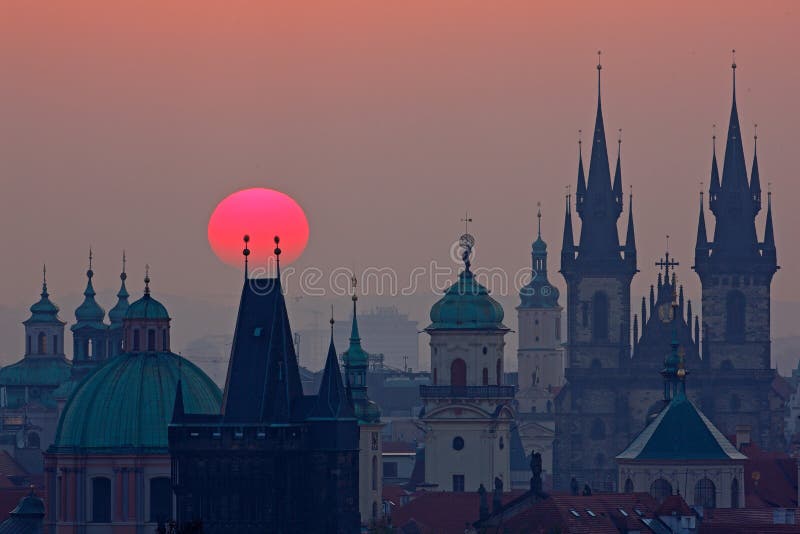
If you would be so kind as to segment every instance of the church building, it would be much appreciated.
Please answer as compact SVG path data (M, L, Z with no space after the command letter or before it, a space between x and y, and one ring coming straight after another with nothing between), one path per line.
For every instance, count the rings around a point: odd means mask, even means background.
M469 233L461 236L464 267L457 280L433 306L430 313L431 323L425 330L430 336L432 385L419 387L424 406L420 418L425 434L425 481L440 491L475 492L479 487L511 489L511 472L510 457L511 443L510 428L514 418L512 405L515 387L504 384L504 336L510 331L503 323L504 313L502 307L476 279L469 262L475 239Z

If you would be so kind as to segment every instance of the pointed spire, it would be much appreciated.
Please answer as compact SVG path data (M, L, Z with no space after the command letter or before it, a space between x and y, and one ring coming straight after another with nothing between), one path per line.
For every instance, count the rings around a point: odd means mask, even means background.
M357 281L356 277L354 275L351 279L351 282L353 290L353 294L351 298L353 305L353 317L351 329L350 342L350 346L358 345L360 348L361 342L358 326L357 317L357 303L358 297L356 293Z
M712 127L714 133L712 135L712 157L711 174L709 190L710 196L710 201L712 204L711 209L714 210L714 204L721 189L719 172L716 154L716 123Z
M42 273L42 291L40 295L42 298L46 298L49 296L47 288L46 268L46 264L43 264Z
M636 254L636 248L634 226L633 211L632 188L629 197L629 217L627 227L625 250L625 256L626 260L631 260L635 262Z
M94 274L93 269L93 253L90 246L88 260L88 270L86 271L87 281L86 287L84 293L84 299L80 306L75 310L76 324L72 328L80 327L87 323L91 323L95 326L99 326L103 321L105 314L104 309L96 302L95 297L96 293L93 287L92 279Z
M576 191L576 210L579 215L582 213L586 191L586 181L583 163L582 160L582 130L578 129L579 136L578 143L579 152L578 150L579 161L577 182Z
M330 321L330 339L328 353L317 400L311 414L311 418L325 418L329 419L350 418L355 416L342 379L333 337L334 320L332 315Z
M774 237L773 220L771 204L771 191L768 191L768 205L765 229L763 249L764 251L764 255L770 258L774 259L776 255L775 239Z
M653 317L652 316L655 310L655 302L654 287L651 283L650 288L649 299L650 303L649 310L649 316ZM660 272L659 274L659 282L660 280Z
M643 325L643 328L647 321L647 312L646 303L646 299L643 295L641 303L641 307L642 327Z
M694 321L694 330L695 344L699 345L700 343L700 331L699 320L699 316L695 316Z
M638 317L635 313L634 315L633 328L633 342L634 348L637 343L638 343L639 337L639 332ZM643 322L644 324L644 319Z
M756 131L754 135L754 151L751 175L750 187L750 191L753 203L753 210L756 215L761 209L761 193L760 176L758 164L757 149L757 138L758 140L757 129L758 125L756 123L754 127Z
M685 301L684 298L684 290L683 285L680 285L679 290L678 304L678 308L682 311L684 308ZM673 282L675 278L673 272Z
M149 282L150 284L149 269L150 269L149 264L145 264L145 276L144 280L145 284L145 288L144 293L145 297L148 297L150 295L150 291Z
M179 377L176 387L174 403L172 417L172 423L180 421L185 413L185 409L183 393L182 389L182 381Z
M126 269L126 256L125 251L123 251L122 260L122 270L120 276L120 288L117 294L118 300L114 307L109 312L109 317L112 327L118 326L122 326L122 322L127 312L129 305L128 297L129 297L125 282L127 278Z
M562 271L569 268L570 263L574 260L575 256L574 238L572 224L570 205L570 197L569 193L565 197L565 213L561 257L561 267Z
M622 197L623 193L622 189L621 166L621 142L622 130L621 128L617 131L619 132L618 143L618 152L613 187L613 192L614 200L617 205L618 212L622 212L623 201Z
M703 191L700 191L700 199L698 223L695 252L695 266L700 265L704 260L708 258L708 253L709 247L706 230L706 225L704 215Z
M686 321L688 326L692 326L692 302L690 298L687 302L687 311L686 315L687 317Z

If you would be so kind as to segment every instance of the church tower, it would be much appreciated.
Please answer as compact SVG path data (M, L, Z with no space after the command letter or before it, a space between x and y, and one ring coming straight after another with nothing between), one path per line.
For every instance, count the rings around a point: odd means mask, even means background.
M564 357L561 345L561 315L562 309L558 301L560 291L548 281L547 264L547 246L541 235L541 210L537 213L538 223L538 233L536 241L532 245L532 277L530 282L520 290L520 304L517 308L518 318L518 361L519 391L517 398L520 413L552 413L554 390L563 384L564 376Z
M352 404L359 428L359 507L362 523L368 525L373 524L382 517L382 453L380 409L377 404L368 398L366 376L369 364L369 354L362 348L357 319L357 297L356 292L357 280L353 276L352 285L353 319L348 349L342 355L346 376L347 394Z
M95 292L92 282L94 274L92 263L93 255L90 249L89 254L89 267L86 273L87 281L83 302L75 311L76 322L71 328L73 336L73 370L94 368L97 364L107 360L107 349L108 327L104 322L105 311L95 300Z
M702 286L702 326L704 363L716 377L713 390L704 391L704 408L723 432L729 433L735 429L737 413L741 416L737 424L751 424L762 447L774 446L770 431L768 392L772 378L770 352L770 287L773 276L778 269L770 198L768 202L763 242L758 240L755 220L762 208L762 196L758 163L755 145L751 173L748 179L736 99L736 62L732 64L733 78L733 95L721 179L714 150L712 163L708 205L715 220L713 239L708 239L702 202L699 216L694 267ZM734 375L747 372L752 375L742 387L732 382Z
M110 358L123 353L123 321L129 307L128 294L125 283L127 276L125 268L126 260L125 254L123 251L123 267L120 276L121 283L120 288L117 294L118 301L114 307L108 313L110 323L108 335L108 354Z
M471 269L470 256L475 240L469 233L461 236L462 255L465 265L457 280L433 306L430 313L431 323L425 330L430 336L432 385L419 387L424 406L420 416L425 433L425 481L436 486L439 491L476 492L480 486L511 489L510 448L510 427L513 420L512 402L515 387L504 385L504 337L509 330L503 323L504 313L502 307L476 279Z
M623 210L623 195L619 143L615 174L611 177L600 94L600 77L602 66L598 63L598 99L588 178L585 177L580 149L575 207L581 221L579 244L574 244L569 195L567 200L560 271L567 282L567 387L563 388L556 399L556 438L554 444L554 460L555 488L566 489L573 478L594 488L610 490L615 484L614 455L626 445L629 422L627 397L620 386L625 380L619 370L629 367L631 350L631 329L630 284L638 270L632 209L630 205L625 244L620 244L617 225Z

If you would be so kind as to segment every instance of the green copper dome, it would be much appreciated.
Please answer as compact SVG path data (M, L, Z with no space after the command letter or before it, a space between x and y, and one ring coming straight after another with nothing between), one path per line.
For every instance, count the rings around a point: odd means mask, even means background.
M503 323L504 313L502 306L490 296L488 290L477 281L470 269L466 269L460 273L457 281L447 289L443 297L432 306L430 314L431 323L425 330L455 329L500 330L508 330Z
M537 238L532 244L531 248L532 268L532 280L520 289L520 308L558 308L559 290L550 283L547 276L547 245L541 236L541 210L537 215L539 222L539 226Z
M51 324L56 323L61 324L65 324L58 316L59 308L49 298L46 281L43 281L42 287L42 291L40 295L40 300L32 305L30 309L32 315L23 324L28 325L36 323L44 323Z
M125 272L120 274L121 284L119 292L117 293L118 301L114 307L108 313L112 328L120 327L124 318L126 317L130 305L128 301L129 294L126 289L125 282L127 276Z
M118 452L135 450L156 453L166 453L168 446L167 428L172 416L178 379L182 386L184 406L187 413L220 413L221 391L204 372L184 358L170 352L124 353L110 360L83 381L71 396L61 416L54 445L51 450L58 452Z
M161 319L169 319L169 315L166 308L159 301L155 299L147 292L144 296L130 305L126 311L125 319L144 319L148 320Z

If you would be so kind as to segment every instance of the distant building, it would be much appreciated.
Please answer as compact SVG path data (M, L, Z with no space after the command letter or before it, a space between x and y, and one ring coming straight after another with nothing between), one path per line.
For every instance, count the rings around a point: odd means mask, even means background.
M76 386L62 412L55 441L45 455L45 479L48 533L56 534L82 532L122 533L133 532L153 532L158 525L175 517L171 484L171 464L168 451L167 428L177 393L182 390L183 410L194 413L218 410L222 399L219 388L195 365L170 350L170 317L165 307L150 294L149 277L145 277L145 295L129 306L123 319L121 353L106 362Z
M361 347L357 309L357 297L355 293L355 278L353 278L353 316L348 348L342 355L345 373L347 393L358 421L359 429L359 486L358 490L360 515L363 524L376 524L383 516L382 496L383 480L382 444L381 433L382 427L380 407L369 398L367 384L367 372L369 365L368 353Z
M382 365L396 370L409 371L418 370L419 365L418 342L419 335L417 322L410 320L408 315L400 312L395 306L378 306L370 311L359 314L358 319L360 330L370 341L371 354L382 355ZM345 343L348 333L344 324L343 324L335 329L336 343Z
M517 308L518 318L518 380L519 388L516 394L516 415L521 439L527 452L537 451L542 455L543 471L552 477L552 445L555 434L554 399L564 382L564 356L561 331L562 309L559 303L559 290L548 281L547 258L547 245L541 238L541 210L538 215L538 234L531 251L532 267L532 280L520 290L520 304ZM527 477L522 485L527 487Z
M510 458L514 387L504 385L504 337L509 330L502 322L504 317L502 306L489 295L487 289L477 282L470 268L470 255L473 243L473 237L466 233L462 238L465 266L458 279L433 306L430 313L431 323L425 330L430 336L432 385L419 387L424 406L419 416L425 432L425 483L434 484L438 491L475 492L481 484L492 489L498 484L508 492L512 486Z
M45 514L45 508L43 500L32 491L29 495L22 498L16 508L10 512L10 517L0 524L0 534L41 534L44 532L43 527L43 521Z
M24 323L25 335L25 354L21 360L0 370L0 446L12 456L30 473L42 473L42 451L53 443L58 421L58 410L55 392L62 384L70 379L71 366L64 353L64 322L58 316L59 309L49 298L46 279L44 278L40 300L30 307L31 315Z
M169 447L172 458L172 484L177 498L177 520L181 528L200 520L205 534L241 533L280 532L323 532L347 534L359 531L359 425L341 375L332 334L319 394L312 396L303 395L294 342L279 278L255 279L249 277L246 271L237 320L222 407L202 414L186 413L179 395L169 430Z

